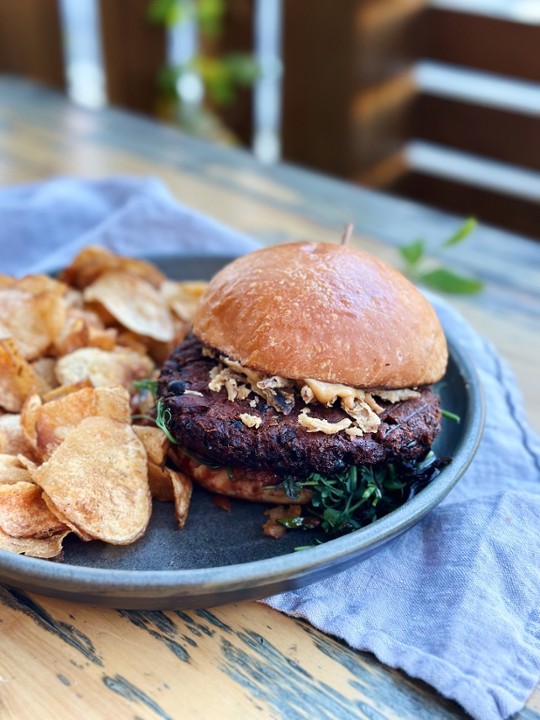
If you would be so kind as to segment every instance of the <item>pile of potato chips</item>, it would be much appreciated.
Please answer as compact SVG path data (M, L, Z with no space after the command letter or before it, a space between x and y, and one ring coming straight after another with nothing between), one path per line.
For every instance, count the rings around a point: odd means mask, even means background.
M154 399L150 392L137 389L133 382L157 376L159 366L190 329L190 321L206 283L170 281L149 262L116 256L101 247L86 247L56 279L40 274L17 279L0 275L0 549L42 558L59 556L65 536L72 532L85 541L95 539L114 544L131 544L145 533L151 514L151 498L174 502L179 528L185 524L191 495L191 481L167 463L169 444L163 432L144 417L152 416Z

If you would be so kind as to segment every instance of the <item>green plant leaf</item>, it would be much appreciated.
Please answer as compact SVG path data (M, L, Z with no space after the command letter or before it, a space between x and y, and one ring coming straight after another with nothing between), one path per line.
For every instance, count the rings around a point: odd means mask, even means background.
M146 11L147 19L151 22L157 24L161 24L167 27L172 27L184 21L193 14L190 4L183 0L152 0Z
M464 222L458 230L443 243L443 247L449 247L457 244L463 241L467 237L475 230L477 226L477 222L475 218L471 217Z
M165 23L172 6L176 5L176 0L152 0L147 7L146 12L146 16L149 21L156 24Z
M430 271L424 272L418 276L418 280L431 287L445 292L459 294L472 294L480 292L484 288L484 283L477 279L470 277L461 275L453 271L443 267L439 267Z
M422 239L418 239L399 247L399 252L407 264L411 266L416 265L423 256L425 252L425 241Z
M247 53L231 53L222 58L225 64L232 80L239 85L248 86L252 85L261 74L260 66L255 57Z
M226 7L224 0L197 0L196 10L200 33L209 38L213 38L219 36L222 31L222 22Z

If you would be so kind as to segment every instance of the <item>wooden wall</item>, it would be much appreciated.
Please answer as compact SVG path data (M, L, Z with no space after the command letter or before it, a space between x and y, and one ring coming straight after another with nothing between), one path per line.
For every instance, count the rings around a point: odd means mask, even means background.
M17 74L25 76L49 86L64 89L66 83L63 58L60 16L57 0L0 0L0 72Z
M315 0L295 0L284 5L284 91L283 144L285 159L376 188L414 198L462 214L474 214L484 220L540 237L539 200L515 188L492 190L489 161L498 161L519 169L540 171L540 111L527 112L469 98L421 89L413 72L416 61L426 60L529 82L540 82L540 26L433 6L423 0L342 0L337 14L335 5ZM448 177L443 164L450 150L468 153L485 165L485 181L468 177ZM411 140L419 140L446 150L432 169L417 168L406 149Z
M539 200L514 188L493 190L491 182L445 175L443 155L439 167L417 167L406 149L412 139L484 160L501 162L512 168L540 172L540 111L514 108L505 103L492 103L419 86L413 69L418 61L427 60L532 83L540 83L540 26L432 5L425 0L283 0L283 56L284 62L282 144L286 160L380 189L418 199L463 214L476 214L483 220L540 237ZM99 0L107 95L111 104L152 115L157 109L157 76L166 59L166 31L148 22L146 15L149 0ZM13 72L64 90L66 85L58 0L0 0L0 72ZM230 51L250 51L254 43L254 0L228 0L223 35L216 41L205 42L205 52L216 55ZM247 146L253 136L252 93L242 89L235 104L218 112Z

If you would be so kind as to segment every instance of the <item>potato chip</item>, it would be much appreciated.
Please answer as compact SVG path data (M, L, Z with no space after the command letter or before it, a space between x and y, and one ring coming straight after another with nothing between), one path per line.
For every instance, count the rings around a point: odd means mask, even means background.
M47 291L34 295L27 291L16 287L0 289L0 338L12 338L24 359L33 360L44 354L64 324L66 309L63 299L57 292Z
M111 352L102 350L98 348L83 348L60 358L56 366L56 375L61 385L74 383L89 379L94 387L107 386L112 387L121 385L130 390L134 380L149 377L154 367L154 363L147 357L129 349L117 347Z
M175 514L179 529L183 529L187 518L193 488L191 479L179 471L176 471L169 468L165 468L166 473L170 476L174 494Z
M57 400L70 394L86 388L92 388L94 387L89 379L87 378L77 382L65 385L59 385L51 390L41 395L41 399L45 403L49 402L53 400Z
M155 499L161 502L172 502L174 499L174 494L172 482L170 474L167 472L168 468L164 468L150 461L148 463L148 479L151 495Z
M34 393L27 397L21 411L20 419L22 430L32 447L37 448L37 438L36 425L37 419L42 403L41 397L38 394Z
M186 336L191 329L191 324L185 321L174 318L173 321L174 333L172 339L167 342L163 342L148 338L143 339L145 345L146 351L154 361L162 365L174 349Z
M163 465L165 462L170 443L166 436L160 428L153 426L134 425L133 429L145 447L149 461L157 465Z
M0 454L0 485L9 485L21 482L31 482L31 476L28 469L23 464L20 458L16 456L4 454Z
M47 275L39 274L34 274L25 276L16 280L15 285L17 289L26 291L36 295L45 292L51 292L63 297L68 289L65 284Z
M20 414L5 414L0 416L0 453L14 456L21 454L33 457L33 447L24 433L21 423L21 418Z
M136 541L144 532L151 515L151 501L147 475L147 459L143 444L136 436L131 426L106 417L88 417L70 432L64 441L47 461L32 473L32 479L44 490L53 509L58 509L60 518L66 517L72 525L93 538L114 544L126 544Z
M14 340L9 338L0 341L0 406L10 412L19 412L27 396L42 383L33 368L22 356Z
M118 332L116 328L111 328L101 329L90 327L89 328L88 346L97 348L108 351L112 351L117 344Z
M58 383L55 372L56 359L51 357L43 357L31 363L33 369L39 379L40 387L40 392L49 392L58 386Z
M0 529L5 533L13 537L22 538L32 537L37 538L45 538L67 529L65 525L52 513L42 497L42 490L32 482L18 482L10 485L0 485Z
M14 553L39 558L48 559L57 557L62 552L62 545L64 538L68 535L70 531L66 530L46 538L16 538L12 537L0 530L0 550L5 550Z
M117 340L118 345L135 351L143 355L147 353L147 339L137 334L127 330L123 330L118 333Z
M75 310L71 310L67 312L66 320L61 330L57 335L54 340L53 350L55 355L60 356L71 353L76 350L87 346L89 342L89 328L83 317L80 316L79 311Z
M161 285L160 292L167 302L169 306L180 319L186 321L191 322L202 295L206 289L208 283L203 281L191 281L177 282L169 280L165 280Z
M84 294L85 301L92 301L99 302L124 327L138 334L164 342L172 340L174 336L174 328L172 318L166 302L155 288L147 281L139 276L120 271L111 271L103 274L91 285L85 289Z
M84 418L92 416L104 416L126 423L130 422L131 417L129 395L126 389L120 386L113 388L90 388L82 389L46 403L38 411L36 421L36 445L39 456L43 459L49 458L52 453L65 439L70 431L80 423Z
M166 277L152 264L143 260L118 256L114 255L111 251L99 246L87 246L75 257L70 266L63 271L59 276L61 280L82 290L95 281L101 275L108 271L120 270L144 278L157 289Z

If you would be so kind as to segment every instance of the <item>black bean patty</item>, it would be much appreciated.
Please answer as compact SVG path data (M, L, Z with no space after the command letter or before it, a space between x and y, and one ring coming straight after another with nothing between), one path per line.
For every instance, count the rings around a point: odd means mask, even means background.
M280 474L288 474L303 478L313 472L330 474L341 471L352 465L388 463L401 459L414 459L426 453L440 429L439 397L428 387L420 388L420 397L393 404L386 404L377 432L358 437L351 437L342 432L330 436L321 432L309 432L297 423L298 414L305 405L299 398L291 413L284 415L267 406L261 397L256 407L250 407L249 399L229 401L225 389L217 392L208 389L209 373L216 361L201 354L202 345L196 338L190 337L180 344L164 364L158 384L158 395L170 411L169 430L181 446L201 460L225 466L272 470ZM336 422L348 416L339 408L311 405L310 416ZM248 428L239 419L240 413L248 413L264 420L258 429ZM203 395L185 393L186 389Z

